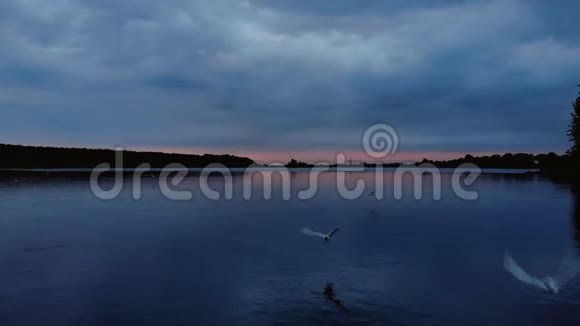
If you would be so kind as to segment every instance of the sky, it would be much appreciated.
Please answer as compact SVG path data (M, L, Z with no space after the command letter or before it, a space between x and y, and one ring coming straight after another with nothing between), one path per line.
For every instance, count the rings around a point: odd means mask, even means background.
M246 155L262 162L286 161L293 157L310 162L333 161L336 153L343 152L357 160L368 160L361 146L364 130L380 122L396 129L399 140L398 152L389 160L442 159L465 155L512 152L563 152L570 146L566 136L573 101L580 85L580 2L574 0L550 1L534 0L442 1L396 0L392 1L232 0L1 0L0 13L0 143L137 149L190 153L227 153Z

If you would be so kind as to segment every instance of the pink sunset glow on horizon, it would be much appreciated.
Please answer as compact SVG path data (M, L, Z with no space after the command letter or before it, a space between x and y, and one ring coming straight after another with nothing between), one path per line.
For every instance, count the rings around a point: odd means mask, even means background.
M424 159L445 161L460 158L468 154L475 156L489 156L497 154L501 155L508 152L485 152L435 151L399 152L389 155L383 159L376 159L369 156L363 151L307 150L286 151L276 150L269 151L228 149L218 150L205 148L169 147L134 146L128 149L140 151L150 151L171 153L194 154L200 155L207 154L228 154L237 156L248 157L259 163L271 164L280 163L286 163L293 159L310 163L336 163L337 154L344 154L348 162L351 158L353 162L384 162L388 163L407 162L419 162ZM537 151L530 151L530 153L540 153Z

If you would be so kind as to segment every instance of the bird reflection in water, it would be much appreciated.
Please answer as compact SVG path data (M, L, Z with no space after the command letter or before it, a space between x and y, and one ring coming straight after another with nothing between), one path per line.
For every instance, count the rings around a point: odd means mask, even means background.
M326 299L327 300L331 302L338 307L339 311L347 313L349 311L348 310L342 301L342 300L338 299L337 296L336 292L334 288L334 284L330 282L327 282L325 286L323 294Z

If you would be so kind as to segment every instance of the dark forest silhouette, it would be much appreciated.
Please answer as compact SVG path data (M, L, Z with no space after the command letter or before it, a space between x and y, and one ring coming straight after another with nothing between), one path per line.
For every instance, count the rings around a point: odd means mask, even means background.
M482 168L513 169L538 169L545 164L558 159L558 155L554 153L542 154L537 155L522 153L505 153L507 154L499 155L485 156L475 157L469 154L462 158L445 161L432 161L425 159L420 163L430 163L442 168L455 168L462 164L469 163L474 164Z
M291 159L286 165L286 167L291 168L310 168L314 166L314 165L300 161L294 160L296 159Z
M402 166L409 167L418 166L422 164L432 164L440 168L455 168L463 164L468 163L475 164L481 168L496 169L523 169L536 170L541 169L546 166L552 166L566 159L566 156L561 156L553 152L546 154L537 154L519 153L511 154L513 153L500 154L489 156L473 156L468 154L461 158L454 159L443 161L436 161L425 159L415 164L399 163L378 163L342 164L340 167L365 166L370 168L380 166L390 168L396 168ZM314 167L314 165L298 161L293 159L285 166L291 168L305 168ZM336 163L329 166L332 167L339 167Z
M68 168L93 168L102 163L108 163L114 166L116 154L114 150L78 148L63 148L8 145L0 144L0 169L45 169ZM229 155L206 155L172 154L156 152L145 152L123 151L123 168L135 168L143 163L149 163L152 168L162 168L171 163L180 163L189 168L201 168L213 163L219 163L229 167L247 167L255 162L248 158Z
M115 151L102 149L70 148L42 147L0 144L0 169L91 169L102 163L108 163L114 166L115 158ZM536 155L523 153L475 157L469 154L462 158L445 161L433 161L425 159L418 164L429 163L441 168L454 168L465 163L475 164L482 168L515 169L535 169L558 170L572 158L568 155L560 156L554 153ZM152 168L162 168L171 163L180 163L189 168L202 168L213 163L219 163L231 168L245 168L255 163L250 158L227 155L211 155L173 154L157 152L147 152L123 151L123 168L135 168L144 163L150 163ZM289 168L310 168L316 166L293 159L285 165ZM403 163L378 163L385 167L399 167ZM376 167L375 163L363 163L367 167ZM336 163L330 167L337 167Z
M571 122L567 134L572 144L566 155L562 156L550 161L542 166L542 172L546 175L556 180L578 184L580 183L580 174L579 170L580 164L580 96L578 96L572 104L573 110L571 114Z
M580 143L579 145L580 139L580 96L578 96L573 104L573 111L571 114L572 120L567 134L569 138L572 143L572 146L568 152L569 155L577 160L580 155ZM580 85L577 86L580 87Z

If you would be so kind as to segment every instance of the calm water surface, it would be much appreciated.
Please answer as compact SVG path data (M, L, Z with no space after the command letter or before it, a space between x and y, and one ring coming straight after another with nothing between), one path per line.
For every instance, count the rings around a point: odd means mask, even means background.
M513 279L502 268L503 254L508 250L530 273L541 276L554 274L564 256L575 256L580 245L580 218L577 207L579 199L569 188L535 176L491 174L481 176L471 188L480 192L478 201L463 201L452 193L448 175L443 177L442 200L413 200L410 181L403 200L393 200L392 188L381 201L369 196L354 200L344 200L336 190L334 173L323 173L317 196L306 201L281 199L279 184L274 184L272 200L265 200L257 193L252 200L243 200L240 177L235 177L235 191L233 200L207 200L200 194L196 176L187 179L178 187L194 189L194 199L177 203L162 196L156 178L144 179L142 200L132 200L130 186L115 200L105 202L94 197L86 179L42 179L0 180L0 325L358 325L580 325L580 277L572 281L556 296L531 288ZM339 224L342 228L330 243L300 234L302 226L326 232ZM303 190L308 184L307 173L292 173L293 190ZM348 180L366 179L369 192L372 187L373 173L351 173ZM215 189L222 187L220 177L210 180ZM387 176L385 186L391 187L392 176Z

